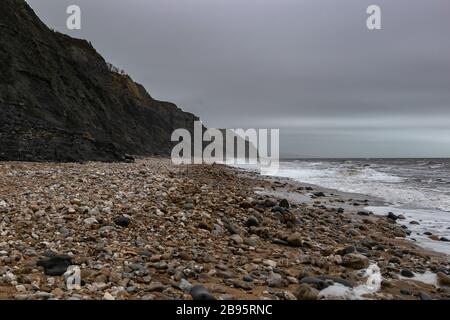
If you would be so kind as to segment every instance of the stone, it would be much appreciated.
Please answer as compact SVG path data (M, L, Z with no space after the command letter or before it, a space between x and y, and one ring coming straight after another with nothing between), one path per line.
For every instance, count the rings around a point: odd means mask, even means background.
M284 287L283 286L283 280L281 275L276 273L271 273L271 275L267 278L266 282L269 287L280 288Z
M69 266L72 265L72 261L70 257L62 255L55 255L53 256L44 258L37 261L37 266L40 266L44 268L44 271L46 275L51 276L60 276L64 274Z
M400 264L401 264L401 262L400 258L399 258L395 256L394 256L389 259L389 263Z
M119 226L122 227L126 228L127 227L130 225L130 219L127 217L123 216L119 216L114 219L114 223Z
M325 197L325 194L322 192L315 192L312 194L316 197Z
M213 225L210 221L206 219L201 219L203 220L199 223L198 227L201 229L208 230L208 231L212 231L213 229Z
M226 227L227 229L230 233L230 234L234 235L235 234L240 234L240 229L236 226L232 224L228 224Z
M302 236L298 233L294 233L290 235L289 235L287 239L286 239L289 245L295 247L299 247L303 246L303 241Z
M315 287L316 289L321 290L322 290L328 287L329 285L326 281L317 277L304 277L300 280L300 284L304 284Z
M276 262L272 260L267 259L263 261L263 264L270 267L274 268L278 265L277 264Z
M179 284L179 288L183 291L187 293L190 293L193 287L193 286L190 282L185 279L181 279Z
M361 233L355 229L351 228L352 229L348 229L346 232L346 234L351 236L356 237L361 236Z
M342 265L343 265L350 268L357 269L363 269L368 267L369 265L369 259L365 256L361 254L357 253L352 253L345 255L343 258Z
M230 236L230 238L233 242L237 244L241 244L243 243L243 239L238 234L234 234Z
M192 203L188 202L190 203L185 203L183 207L185 210L192 210L194 207L193 203Z
M450 286L450 277L443 272L439 271L441 272L437 272L437 279L439 284L443 286Z
M190 293L193 300L199 300L203 301L210 300L216 300L214 296L204 287L200 285L197 285L193 287Z
M304 283L305 284L300 284L296 291L295 290L294 294L298 300L318 300L319 290L316 289Z
M241 201L240 207L244 209L248 209L252 207L251 203L247 201L243 201L242 203Z
M62 227L57 231L64 237L69 237L71 233L67 228L63 227Z
M288 209L281 207L277 205L277 206L272 207L271 211L275 213L278 213L283 214L289 211L288 210Z
M360 211L359 212L358 210L357 215L362 216L369 216L370 214L370 212L363 210Z
M108 292L105 292L104 297L103 295L103 300L109 300L111 301L116 299Z
M92 217L84 219L84 223L88 225L98 224L98 222L96 218Z
M432 300L432 297L428 294L424 292L420 292L418 296L420 300Z
M389 212L387 216L387 218L391 219L395 221L398 219L398 216L391 212Z
M276 205L275 202L269 199L266 199L264 202L265 207L274 207Z
M279 202L279 206L283 208L288 208L286 209L290 208L290 205L287 199L283 199Z
M147 288L148 291L151 292L162 292L165 288L165 287L161 282L155 281L156 282L151 282Z
M400 273L403 277L412 278L415 276L413 272L407 269L402 269Z
M428 238L435 241L439 241L440 239L440 237L436 235L432 235L428 236Z
M402 295L411 296L412 294L412 292L408 289L401 289L400 292Z
M343 285L349 288L353 288L353 283L347 280L343 279L339 277L326 275L320 275L322 276L318 276L318 278L324 281L331 281L334 283L338 283Z
M253 216L250 217L246 220L245 225L247 227L258 227L260 223L259 222L257 218Z

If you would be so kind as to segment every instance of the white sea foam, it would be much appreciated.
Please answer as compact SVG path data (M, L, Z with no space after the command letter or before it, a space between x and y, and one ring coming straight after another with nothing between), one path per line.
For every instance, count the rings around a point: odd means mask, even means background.
M335 283L335 284L324 289L319 292L319 298L332 299L360 300L365 299L364 295L373 294L379 291L381 286L382 278L381 274L380 269L377 264L373 264L363 271L364 275L368 277L365 284L352 288L347 287L339 283Z
M431 209L446 211L450 211L450 185L448 194L439 189L434 189L430 187L424 188L420 188L420 186L404 183L406 179L397 175L376 170L369 167L361 167L344 164L317 162L298 162L282 162L276 176L291 178L302 182L319 185L324 187L346 192L366 194L372 196L384 199L388 202L397 205L408 206L412 208Z
M401 276L400 275L400 279L407 281L416 281L432 285L439 288L437 276L436 274L429 271L426 271L424 274L414 273L414 277L413 278L409 278Z
M427 235L423 234L426 232L430 232L435 235L449 239L450 239L450 214L447 212L433 210L415 209L406 209L391 207L367 207L366 209L371 211L378 215L382 215L384 216L391 212L397 215L401 214L405 216L406 220L397 220L397 223L405 225L411 232L410 239L414 239L422 247L439 252L445 253L450 255L450 242L438 241L430 239ZM416 221L420 224L411 224L410 221Z
M406 224L412 232L411 237L424 247L440 252L450 254L450 242L437 241L429 239L423 232L429 232L450 239L450 187L450 162L438 163L432 160L402 160L378 162L374 161L365 163L361 161L313 161L298 160L292 161L280 162L280 167L275 176L291 178L298 181L346 192L364 194L384 199L389 207L369 208L373 212L384 215L391 211L395 213L403 213L408 219L399 222ZM409 225L412 220L418 220L421 225Z

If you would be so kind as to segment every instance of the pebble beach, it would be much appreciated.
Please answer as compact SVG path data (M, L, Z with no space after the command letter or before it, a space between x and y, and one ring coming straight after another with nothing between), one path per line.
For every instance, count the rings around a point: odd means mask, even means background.
M255 173L221 165L175 166L166 158L146 158L130 163L46 163L0 162L0 299L40 300L44 299L77 300L238 299L271 300L364 299L395 299L422 300L450 298L450 268L448 255L424 249L407 239L408 228L396 222L402 217L375 215L363 208L377 204L377 200L360 195L343 193L281 178L263 177ZM79 267L81 285L73 289L67 286L68 269Z

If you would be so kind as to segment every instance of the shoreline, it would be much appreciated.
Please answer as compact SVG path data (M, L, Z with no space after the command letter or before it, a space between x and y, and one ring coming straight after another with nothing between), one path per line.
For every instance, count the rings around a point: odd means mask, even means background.
M325 195L330 191L309 186L292 185L285 180L275 181L258 175L222 165L173 166L169 159L147 158L131 163L32 163L14 162L0 163L0 230L3 240L0 244L0 299L193 299L190 288L195 285L201 286L217 299L441 299L450 298L450 292L447 281L450 269L447 257L421 248L405 239L406 233L401 226L363 211L365 205L377 202L371 198L351 196L353 203L348 203L348 194ZM84 284L79 290L67 290L63 275L46 275L45 261L55 256L69 256L71 265L79 266ZM325 196L318 196L307 203L255 192L269 189L277 195L286 195L286 188L297 193L324 192ZM367 288L368 269L378 271L382 279L379 288ZM437 276L432 280L440 283L430 284L428 271ZM342 212L336 208L348 205Z
M314 184L302 182L293 178L285 177L260 175L257 171L236 167L230 167L246 173L252 172L259 175L264 179L276 184L282 183L289 186L288 188L279 188L275 191L261 190L256 193L263 195L269 195L278 198L285 198L293 202L310 204L314 201L318 200L324 205L333 208L341 208L355 214L360 210L367 210L382 218L386 218L390 212L400 217L396 222L407 228L413 230L414 234L408 236L408 240L423 249L450 257L450 250L447 245L448 243L447 239L440 240L435 233L437 231L432 228L419 227L419 221L422 222L421 217L412 215L409 213L418 211L426 212L437 211L429 209L413 209L394 204L382 198L361 193L347 192ZM311 195L313 191L325 193L318 199ZM313 189L308 192L308 188Z

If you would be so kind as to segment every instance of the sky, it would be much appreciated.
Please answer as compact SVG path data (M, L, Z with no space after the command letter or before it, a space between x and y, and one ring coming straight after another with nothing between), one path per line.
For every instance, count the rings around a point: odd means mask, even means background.
M183 109L199 116L208 128L280 128L280 149L282 157L450 157L450 0L176 0L26 0L48 26L77 38L89 39L106 60L123 69L136 81L144 85L154 98L174 102ZM68 30L66 26L66 8L73 3L81 7L81 30ZM367 7L373 3L381 8L381 30L367 30Z

